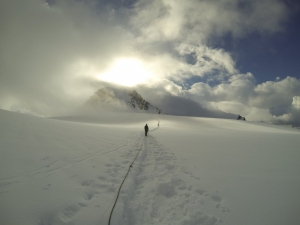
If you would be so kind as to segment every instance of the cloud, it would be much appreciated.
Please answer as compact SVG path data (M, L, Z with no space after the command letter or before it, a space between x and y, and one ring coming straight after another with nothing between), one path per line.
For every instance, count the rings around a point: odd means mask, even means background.
M293 98L292 105L295 109L300 109L300 96L294 96Z
M29 0L25 2L18 0L5 0L0 2L1 28L2 34L0 40L1 51L0 56L0 71L1 77L0 90L1 108L10 104L2 104L10 99L15 99L15 108L27 108L42 114L51 114L57 112L64 112L71 107L80 104L87 92L87 86L79 82L83 79L96 80L96 74L100 69L105 67L116 51L122 54L125 49L123 41L127 38L126 32L112 24L110 20L110 10L104 11L100 14L93 12L88 4L76 1L56 1L55 5L51 7L42 0ZM125 37L120 40L120 36Z
M288 9L282 1L274 0L262 0L244 1L232 0L218 1L202 0L204 1L192 0L185 1L177 0L153 0L155 1L139 0L135 6L135 15L130 21L139 32L142 40L150 42L172 40L187 42L193 44L206 43L211 36L221 36L229 32L236 37L241 37L255 30L259 32L276 32L282 29L281 23L287 19Z
M154 86L144 87L146 86L137 87L138 92L148 101L152 104L161 109L168 114L182 116L194 116L220 118L224 118L237 119L237 114L228 113L221 111L217 109L210 109L206 107L198 102L189 98L182 96L180 88L175 86L173 87L169 84L170 86L164 90L163 88L159 87L152 87ZM174 90L169 90L173 88Z
M207 74L211 75L213 71L217 71L221 74L234 74L238 71L235 68L235 63L229 53L228 53L221 49L214 49L204 46L197 46L185 44L182 44L176 47L177 50L180 55L193 55L195 62L190 68L191 75L198 76L204 76Z
M184 94L204 105L230 113L243 115L250 120L267 122L293 124L291 125L299 124L299 117L300 113L299 108L300 80L295 78L289 77L276 82L269 81L261 84L256 85L255 80L252 74L248 73L249 74L242 74L234 75L229 78L227 83L223 83L212 87L206 84L201 83L197 83L192 86L190 90L186 90Z
M289 18L289 10L282 0L256 0L250 1L228 0L217 1L205 0L155 0L151 1L145 0L129 1L125 4L120 1L96 0L79 1L75 0L66 1L62 0L45 1L41 0L1 0L0 5L0 83L0 108L45 116L69 113L73 109L80 106L99 88L104 85L96 78L111 65L112 61L119 58L138 58L152 75L147 84L137 87L145 98L156 100L158 104L165 105L170 111L192 115L216 115L216 109L227 113L240 114L253 120L272 121L282 121L287 124L299 121L299 79L288 77L257 84L253 73L240 74L231 53L213 47L215 42L222 41L223 36L230 35L236 40L254 32L264 35L271 35L284 30L284 24Z
M247 103L249 99L253 93L255 85L255 81L254 76L250 73L245 74L241 74L231 75L227 80L220 84L213 87L206 84L200 83L196 83L192 85L190 90L188 90L186 94L193 98L198 98L195 96L204 96L209 101L235 101Z
M298 95L300 94L300 83L298 79L297 78L289 77L288 75L288 77L278 82L270 81L260 84L255 88L255 92L258 96L252 100L251 105L262 107L269 107L284 104L290 105L292 103L293 97L293 96Z

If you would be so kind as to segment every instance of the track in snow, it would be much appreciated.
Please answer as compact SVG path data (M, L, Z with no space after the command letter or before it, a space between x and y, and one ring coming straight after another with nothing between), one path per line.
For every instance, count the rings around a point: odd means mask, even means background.
M154 224L171 224L194 225L198 224L213 225L218 224L221 220L215 216L206 214L201 210L206 201L215 205L215 207L224 212L230 211L224 206L222 198L216 194L211 195L204 190L196 189L190 184L187 183L180 177L185 176L189 176L195 179L200 179L193 176L186 168L182 168L178 166L176 156L158 143L155 137L149 135L145 140L145 144L128 177L121 192L120 200L117 204L116 210L111 224L137 225Z
M130 140L126 143L120 144L119 146L108 148L94 153L84 154L79 156L75 156L64 158L57 160L56 160L41 167L17 176L4 178L0 179L0 187L3 186L9 185L15 183L21 183L26 182L40 174L43 177L49 176L52 173L58 170L68 167L73 166L79 163L92 158L92 157L96 157L111 153L119 150L126 147L129 143L133 141L134 140Z

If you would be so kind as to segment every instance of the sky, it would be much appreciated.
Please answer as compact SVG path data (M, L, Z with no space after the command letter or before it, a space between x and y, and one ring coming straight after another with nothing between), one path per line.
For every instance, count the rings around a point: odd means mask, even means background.
M66 115L81 105L95 92L108 83L135 87L144 98L167 111L163 106L166 99L179 99L178 108L188 106L183 101L194 102L203 108L241 115L249 120L280 124L290 124L300 127L300 72L299 34L300 3L292 0L169 0L53 0L1 0L0 5L0 108L8 110L42 116Z

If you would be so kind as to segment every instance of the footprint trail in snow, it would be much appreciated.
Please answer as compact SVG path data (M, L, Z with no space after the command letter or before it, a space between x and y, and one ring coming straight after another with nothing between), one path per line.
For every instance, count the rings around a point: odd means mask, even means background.
M122 189L120 197L115 211L113 215L113 224L135 225L154 224L169 224L192 225L200 224L213 225L220 223L220 219L213 215L209 215L204 212L205 208L205 203L215 204L215 207L224 212L230 211L222 204L222 198L215 194L211 195L203 190L193 188L192 184L187 184L184 180L179 177L183 174L193 176L186 168L180 168L177 164L176 156L157 142L156 138L151 135L144 139L144 143L139 156L134 165Z

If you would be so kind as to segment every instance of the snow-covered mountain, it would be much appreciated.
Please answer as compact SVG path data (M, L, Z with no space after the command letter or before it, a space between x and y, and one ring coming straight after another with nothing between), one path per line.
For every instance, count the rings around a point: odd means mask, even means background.
M94 108L100 108L111 107L117 109L133 110L139 112L145 112L159 114L163 113L163 111L157 107L152 105L147 101L138 93L134 89L124 88L118 88L106 87L100 89L92 95L89 99L84 105Z

